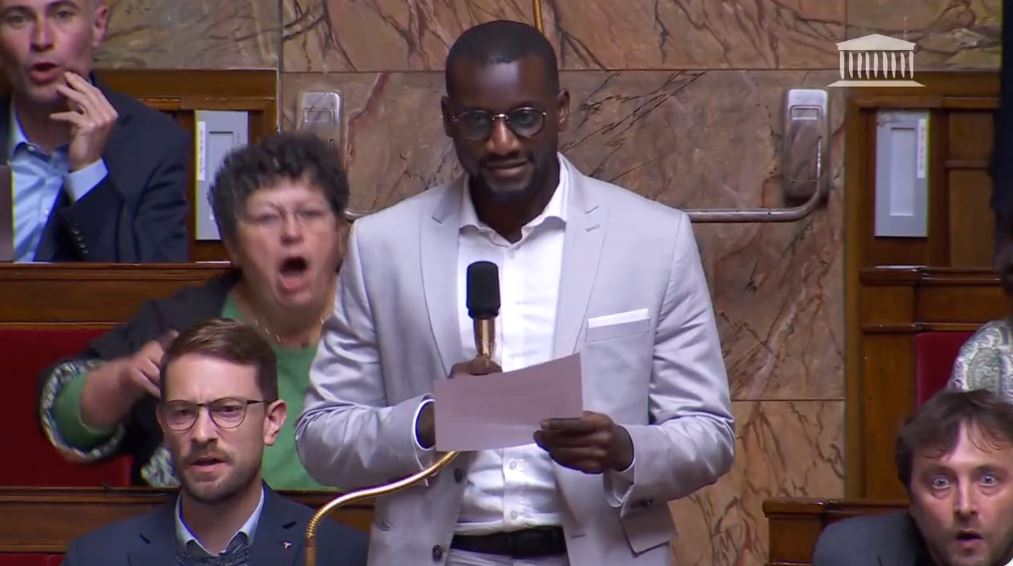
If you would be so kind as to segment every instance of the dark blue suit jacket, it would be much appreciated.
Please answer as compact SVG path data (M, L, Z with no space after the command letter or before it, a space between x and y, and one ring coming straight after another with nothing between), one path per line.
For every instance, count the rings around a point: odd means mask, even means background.
M63 562L64 566L176 566L177 546L175 527L175 497L169 502L148 514L113 524L75 540L71 545ZM304 562L304 539L307 523L313 513L311 509L268 490L251 548L251 566L302 566ZM364 566L366 562L368 542L366 534L331 521L323 521L317 533L317 564L324 566Z
M35 256L36 261L149 262L186 261L188 256L188 236L186 226L187 202L187 162L190 144L186 132L169 117L128 96L110 91L98 84L118 114L117 123L109 138L103 156L109 175L83 198L72 205L62 192L50 214ZM3 161L7 161L10 126L9 97L0 101L0 152Z

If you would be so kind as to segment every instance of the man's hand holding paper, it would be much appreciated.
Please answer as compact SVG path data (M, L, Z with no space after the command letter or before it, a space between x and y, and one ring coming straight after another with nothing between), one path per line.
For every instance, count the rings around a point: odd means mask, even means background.
M466 379L450 379L437 382L434 387L436 447L440 451L494 449L529 444L544 421L551 419L583 420L583 407L579 353L562 358L515 371L485 375L473 375Z

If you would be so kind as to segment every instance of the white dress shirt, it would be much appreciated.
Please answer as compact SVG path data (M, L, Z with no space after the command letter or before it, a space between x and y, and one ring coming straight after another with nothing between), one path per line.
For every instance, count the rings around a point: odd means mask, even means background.
M560 168L559 184L543 212L522 228L521 240L512 244L478 219L468 190L463 191L459 239L457 301L464 360L476 356L472 325L465 304L467 266L476 261L491 261L499 267L501 307L496 323L495 359L506 372L551 360L564 244L566 206L569 189L566 169ZM550 456L534 443L511 448L479 451L469 469L456 533L470 535L519 530L536 526L554 526L563 524L559 515L561 503Z

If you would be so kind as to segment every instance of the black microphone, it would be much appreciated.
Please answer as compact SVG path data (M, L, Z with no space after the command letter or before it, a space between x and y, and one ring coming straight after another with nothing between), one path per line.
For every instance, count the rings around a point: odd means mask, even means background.
M466 303L468 314L473 320L474 337L477 355L488 359L492 359L494 347L495 333L494 321L498 314L500 307L500 296L497 264L485 261L480 261L469 264L467 271L467 282Z

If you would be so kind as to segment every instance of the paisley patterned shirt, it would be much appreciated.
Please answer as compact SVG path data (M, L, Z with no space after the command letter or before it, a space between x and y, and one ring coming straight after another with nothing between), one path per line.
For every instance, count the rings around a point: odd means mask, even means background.
M952 389L963 390L988 389L998 394L1008 401L1013 402L1013 327L1010 319L990 321L984 325L964 343L955 362L948 386Z

